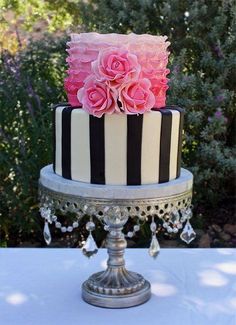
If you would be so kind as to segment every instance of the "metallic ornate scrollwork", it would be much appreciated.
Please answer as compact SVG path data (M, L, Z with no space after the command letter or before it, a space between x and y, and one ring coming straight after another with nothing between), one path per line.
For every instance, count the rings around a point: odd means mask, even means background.
M109 211L112 218L114 209L119 208L121 212L121 216L137 217L142 220L146 220L147 217L154 215L163 220L165 220L165 215L170 213L175 210L187 209L187 208L191 207L192 194L191 190L177 195L163 198L139 199L128 200L114 199L113 200L107 199L101 199L87 198L66 194L59 193L49 189L40 184L39 185L39 190L40 206L46 206L55 210L60 210L60 212L64 214L68 212L76 213L79 216L83 216L84 214L91 215L102 221L104 219L104 215Z
M44 236L46 243L50 245L51 239L49 224L55 223L55 226L63 232L69 232L78 227L83 216L90 216L90 220L86 224L86 230L90 233L82 249L83 253L88 257L94 255L98 250L92 235L95 225L92 218L96 218L104 225L104 229L108 232L106 243L109 257L106 270L92 275L83 285L82 295L84 300L91 304L102 307L117 308L127 307L137 305L147 301L150 297L150 284L139 274L129 271L125 268L124 253L126 246L126 240L122 230L129 217L138 219L138 223L133 227L133 231L128 232L127 237L131 238L134 234L140 230L139 222L143 223L151 219L150 227L152 235L151 245L149 249L149 255L155 258L158 255L160 248L157 238L157 220L161 221L164 229L170 233L176 233L183 228L181 235L181 239L188 243L192 241L196 235L189 222L191 215L191 208L192 190L191 190L167 197L143 199L102 199L77 196L54 191L46 187L39 183L39 190L40 208L41 216L45 219ZM58 221L57 212L64 214L68 212L75 214L75 219L70 226L64 226ZM182 224L186 222L185 227Z

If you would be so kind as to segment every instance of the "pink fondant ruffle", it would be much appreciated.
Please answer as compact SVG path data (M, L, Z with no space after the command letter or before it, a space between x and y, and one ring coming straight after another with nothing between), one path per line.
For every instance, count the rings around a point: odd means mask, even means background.
M125 88L129 92L131 88L127 86L132 80L136 82L139 87L139 92L143 90L142 96L146 95L148 107L154 102L153 98L155 98L155 107L158 108L165 106L168 79L167 76L170 71L165 67L167 66L169 53L167 49L170 44L167 40L167 36L156 36L144 34L138 35L133 33L126 35L116 34L82 33L80 34L72 34L71 39L68 43L68 56L66 60L69 67L67 71L68 76L65 80L64 86L67 94L69 103L73 106L81 105L81 97L85 92L79 89L87 89L86 80L90 79L89 83L91 83L91 78L100 82L104 82L106 87L110 88L114 98L116 91L112 90L113 88L122 87L117 93L122 94L122 98L126 98ZM101 61L101 56L112 48L113 50L112 58L114 61L114 55L118 55L118 60L122 52L128 51L127 60L124 72L120 73L119 77L113 76L115 71L105 71ZM125 109L122 111L137 113L134 106L141 107L132 98L134 107L132 108L132 104L126 104L130 101L130 97L124 104ZM149 83L142 80L149 80L150 87L145 86ZM92 87L99 87L95 82ZM106 57L106 62L110 62L108 57ZM80 101L78 98L78 93L80 93ZM145 111L143 103L142 112ZM137 67L137 73L133 70ZM133 64L134 68L128 66ZM135 61L137 57L137 63L134 64Z

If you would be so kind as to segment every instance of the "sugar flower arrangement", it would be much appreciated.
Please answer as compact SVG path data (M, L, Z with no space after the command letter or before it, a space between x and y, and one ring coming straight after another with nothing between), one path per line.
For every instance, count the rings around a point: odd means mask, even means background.
M83 33L81 34L72 34L67 50L69 54L67 61L69 65L68 76L65 80L64 84L67 94L69 103L73 106L81 107L90 114L100 118L103 114L121 113L130 114L142 114L154 108L158 109L165 106L166 94L169 69L166 68L168 61L169 52L167 50L169 43L166 36L138 35L132 33L128 35L114 34Z

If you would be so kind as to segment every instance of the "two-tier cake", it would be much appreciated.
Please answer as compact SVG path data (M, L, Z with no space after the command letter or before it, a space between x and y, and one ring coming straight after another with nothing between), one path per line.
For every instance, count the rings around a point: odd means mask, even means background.
M54 158L53 167L56 174L68 179L95 184L124 185L134 185L163 183L178 178L180 174L183 120L183 109L173 106L165 106L169 70L166 68L169 54L167 48L170 44L165 36L138 35L134 34L125 35L113 34L81 33L83 34L72 34L67 50L69 54L67 60L69 67L65 85L69 103L56 105L53 112L54 132Z

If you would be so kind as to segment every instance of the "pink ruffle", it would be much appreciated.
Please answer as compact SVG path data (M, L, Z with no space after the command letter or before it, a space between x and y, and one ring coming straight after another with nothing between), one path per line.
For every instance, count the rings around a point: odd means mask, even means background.
M140 108L144 103L135 102L125 97L125 89L128 90L128 84L136 81L143 85L147 83L142 80L149 80L150 87L145 88L147 93L150 95L146 104L149 111L150 102L156 109L165 106L168 79L167 76L170 71L165 67L167 66L169 53L167 49L170 44L167 40L167 36L156 36L144 34L138 35L132 33L127 35L115 34L81 33L81 34L71 34L71 41L67 43L68 47L68 56L66 60L69 67L67 71L68 76L65 80L65 88L68 98L69 103L73 106L79 106L81 101L76 97L79 91L81 99L87 78L90 78L105 83L106 91L110 94L110 88L120 88L117 93L121 94L121 88L125 102L121 103L123 107L122 110L129 114L134 113L138 106L140 113L145 111L144 107ZM116 57L121 55L121 60L125 65L125 71L114 73L114 65L111 66L114 56L108 61L107 56L102 63L101 58L101 53L105 53L112 48ZM120 111L119 107L114 98L116 92L111 89L112 99L117 108L115 110L112 104L109 108L109 112ZM126 64L123 53L128 53Z
M81 106L81 104L78 99L77 97L77 93L79 89L83 87L84 83L83 81L79 81L70 77L64 79L64 88L67 94L68 100L71 106Z

